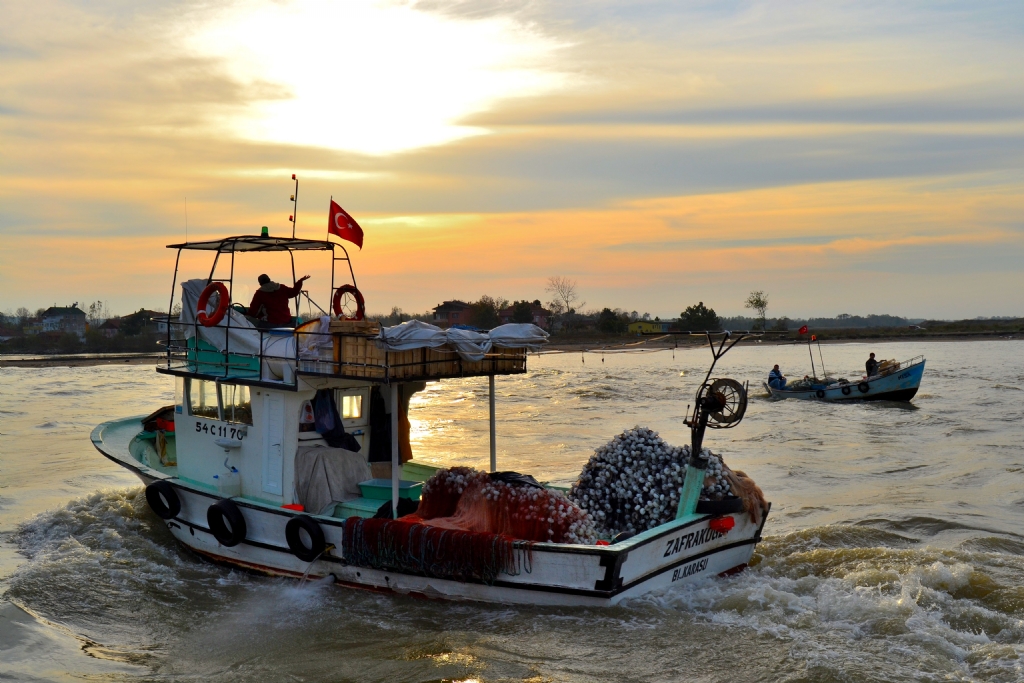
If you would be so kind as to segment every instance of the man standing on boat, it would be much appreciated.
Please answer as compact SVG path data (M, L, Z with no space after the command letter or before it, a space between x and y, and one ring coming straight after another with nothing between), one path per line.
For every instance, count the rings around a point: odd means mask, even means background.
M784 389L788 380L786 378L781 372L779 365L777 363L770 372L768 378L768 383L771 388L776 389Z
M865 364L867 376L870 377L878 374L878 370L879 364L875 358L875 354L871 352L869 358Z
M292 319L289 304L290 299L298 295L305 280L309 279L308 275L299 278L291 288L272 281L268 275L262 273L258 279L260 287L253 296L249 309L248 314L272 327L283 326L290 326Z

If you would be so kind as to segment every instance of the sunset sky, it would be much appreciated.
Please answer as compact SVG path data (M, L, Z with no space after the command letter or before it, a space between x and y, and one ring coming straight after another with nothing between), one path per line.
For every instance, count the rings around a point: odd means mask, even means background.
M364 249L350 249L369 310L423 311L445 299L496 296L545 300L548 275L576 278L587 308L608 306L672 317L699 299L725 315L742 314L745 294L757 288L770 294L769 317L876 313L945 318L1024 314L1024 4L1017 2L423 2L187 2L34 0L4 4L0 47L0 311L106 299L115 312L167 307L175 253L163 245L185 240L185 201L190 240L241 234L289 234L291 173L300 177L298 235L323 239L331 195L365 228ZM322 275L309 282L315 298L327 303Z

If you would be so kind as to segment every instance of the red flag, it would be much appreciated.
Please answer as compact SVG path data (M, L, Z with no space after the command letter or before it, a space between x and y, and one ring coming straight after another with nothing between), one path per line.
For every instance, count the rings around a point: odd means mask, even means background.
M811 341L816 341L817 339L816 335L811 335Z
M355 244L361 249L363 241L363 231L356 221L332 199L330 205L328 232Z
M806 334L808 331L808 327L805 325L799 329L798 333L799 335Z

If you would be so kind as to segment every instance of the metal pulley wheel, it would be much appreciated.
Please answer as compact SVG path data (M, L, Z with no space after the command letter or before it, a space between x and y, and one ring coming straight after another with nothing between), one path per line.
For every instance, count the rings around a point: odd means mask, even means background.
M707 390L709 394L715 395L721 408L710 413L709 426L713 427L733 425L741 420L747 407L747 394L742 384L735 380L727 378L720 378L711 383Z

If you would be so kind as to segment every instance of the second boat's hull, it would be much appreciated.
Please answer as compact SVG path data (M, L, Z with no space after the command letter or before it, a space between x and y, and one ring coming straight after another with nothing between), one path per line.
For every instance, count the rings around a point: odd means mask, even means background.
M863 381L841 385L819 386L808 390L776 389L766 384L762 385L773 399L793 398L807 400L838 401L910 401L917 393L923 376L925 361L885 376L875 377Z

